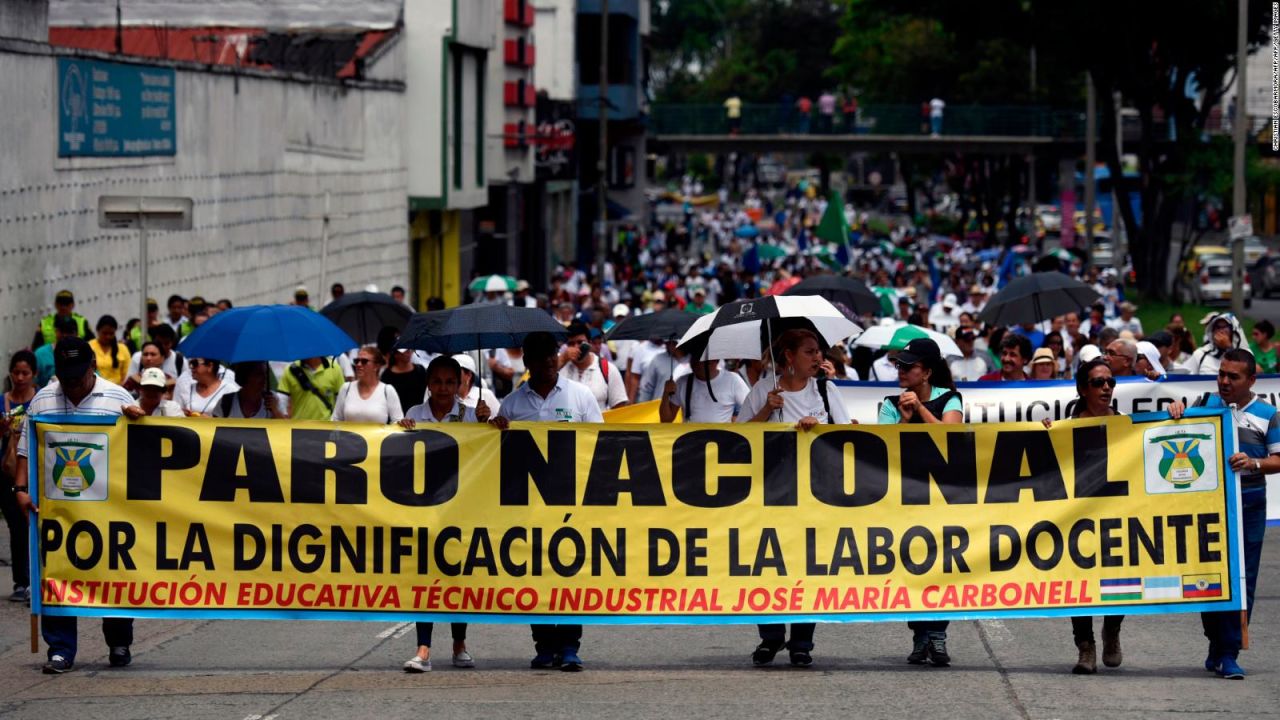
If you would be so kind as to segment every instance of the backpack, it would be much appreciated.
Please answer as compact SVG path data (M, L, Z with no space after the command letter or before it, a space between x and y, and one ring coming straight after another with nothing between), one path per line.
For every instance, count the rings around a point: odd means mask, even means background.
M319 389L315 387L300 364L296 363L289 366L289 371L304 392L308 392L320 399L327 411L332 413L334 405L327 398ZM330 366L326 358L322 367L326 369Z
M947 403L954 397L959 397L959 393L955 390L948 390L947 392L939 396L935 399L922 403L923 407L928 410L931 414L940 419ZM898 405L899 396L887 396L884 401L892 406L895 410L899 410ZM922 418L917 412L908 423L924 423Z

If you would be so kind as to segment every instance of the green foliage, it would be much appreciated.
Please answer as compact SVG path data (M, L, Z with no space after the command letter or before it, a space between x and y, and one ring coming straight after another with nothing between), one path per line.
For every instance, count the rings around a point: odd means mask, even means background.
M823 77L823 70L831 66L831 50L838 36L840 7L828 0L672 0L654 5L654 28L650 40L653 53L651 67L655 97L660 102L691 103L718 103L735 94L745 102L775 103L786 95L814 97L834 84Z

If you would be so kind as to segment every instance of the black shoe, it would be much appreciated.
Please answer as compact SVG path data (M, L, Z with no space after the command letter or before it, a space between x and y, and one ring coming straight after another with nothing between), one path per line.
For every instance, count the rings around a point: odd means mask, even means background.
M813 660L809 651L791 651L789 655L790 664L795 667L808 667L813 664Z
M110 648L109 653L109 664L113 667L124 667L130 665L132 658L129 646L115 646Z
M929 637L927 643L929 659L932 665L936 667L946 667L950 665L951 659L947 650L945 637Z
M572 649L565 649L561 656L561 671L566 672L579 672L583 670L583 663L577 654L576 650Z
M913 640L913 649L907 658L907 662L914 665L924 665L928 660L928 641L926 636L916 636Z
M43 667L41 671L45 674L62 674L74 670L74 663L61 655L53 655Z
M558 664L555 659L555 656L550 653L538 653L530 662L531 669L550 669Z
M755 666L764 666L772 663L776 655L781 648L780 646L773 646L762 642L755 650L752 655L752 661Z

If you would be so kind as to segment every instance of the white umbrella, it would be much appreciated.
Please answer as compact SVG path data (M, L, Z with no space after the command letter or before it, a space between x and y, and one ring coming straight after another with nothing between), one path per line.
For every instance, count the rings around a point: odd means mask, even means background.
M830 301L818 296L782 296L774 295L755 299L738 300L723 306L714 313L700 317L680 341L681 348L701 359L740 359L760 357L770 338L775 338L786 330L799 327L815 331L827 345L834 345L859 332L859 326L849 320Z
M902 350L912 339L925 338L933 340L938 346L943 357L962 357L962 353L952 338L942 333L930 329L904 323L896 323L889 325L878 325L863 332L855 341L854 345L876 349Z

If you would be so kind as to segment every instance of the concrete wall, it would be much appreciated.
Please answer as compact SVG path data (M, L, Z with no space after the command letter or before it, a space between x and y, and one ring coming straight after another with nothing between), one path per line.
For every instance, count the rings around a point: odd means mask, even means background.
M305 283L317 303L329 295L320 282L322 217L326 190L331 203L328 281L343 281L349 289L376 282L382 289L408 282L407 173L401 151L404 94L392 89L343 88L288 80L177 69L177 153L175 157L134 159L56 158L56 57L0 50L0 96L6 97L6 112L0 114L0 153L8 170L0 184L0 330L10 350L28 343L40 316L51 310L54 293L65 287L76 292L78 311L93 320L108 312L122 321L137 316L140 303L136 232L98 229L96 207L99 194L185 195L195 198L194 231L151 236L148 295L162 299L172 293L231 299L237 304L289 302L294 287Z

